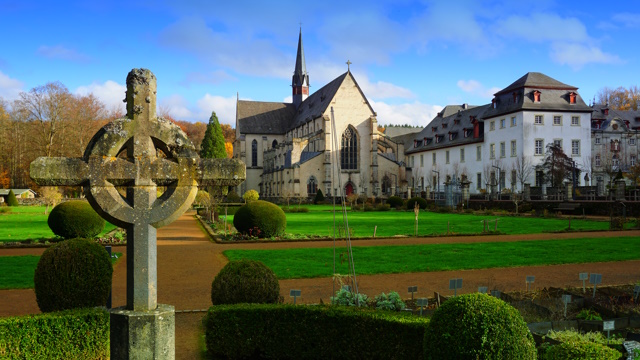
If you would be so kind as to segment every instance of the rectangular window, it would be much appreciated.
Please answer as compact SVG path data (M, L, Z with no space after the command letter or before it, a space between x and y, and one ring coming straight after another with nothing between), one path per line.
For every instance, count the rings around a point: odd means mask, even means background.
M580 154L580 140L572 140L572 148L571 152L572 156L579 156Z
M630 166L635 166L636 162L636 157L635 155L631 155L630 158Z
M534 124L539 125L543 125L543 115L535 115L534 120Z
M579 126L580 124L580 117L578 116L572 116L571 121L571 125L574 126Z
M559 149L562 149L562 139L555 139L553 140L554 146L561 148Z
M512 170L511 173L511 183L513 188L515 188L515 184L517 183L517 172L516 170Z
M490 159L494 159L495 157L495 144L490 144Z
M506 188L505 184L506 180L506 175L505 171L500 171L500 175L499 173L500 178L499 179L500 183L500 187L501 189L505 189Z
M636 139L634 138L630 138L629 141L629 145L633 146L636 145Z
M517 122L516 124L516 117L511 117L511 125L512 127L516 126Z
M477 177L476 186L477 189L481 189L482 181L481 183L482 178L482 174L481 173L477 173Z
M562 125L562 116L558 115L554 115L553 118L553 125Z
M422 153L420 156L420 166L423 167L424 167L424 158Z
M490 121L490 131L491 131L495 130L495 121Z
M501 142L500 145L500 157L503 158L505 157L506 150L505 147L505 142Z
M477 161L481 161L482 159L482 155L481 157L482 151L482 150L481 146L477 146L476 151L476 159Z
M501 119L500 122L500 128L505 128L506 121L505 119Z
M542 186L542 184L544 180L544 175L543 171L539 170L536 170L535 185L537 187Z
M448 150L446 150L445 155L445 160L446 164L449 164L450 162L450 151Z
M415 159L415 158L412 154L411 159L411 166L414 167L415 165L415 161L414 163Z
M596 167L600 167L601 165L601 157L599 154L595 156L595 165Z
M534 145L535 143L534 150L534 155L543 155L543 140L541 139L535 139Z
M465 160L465 150L466 149L462 148L460 150L460 162L464 162Z
M513 157L517 156L516 140L512 140L511 143L511 156Z
M595 140L595 144L601 144L601 138L596 137Z
M432 165L435 165L436 163L436 153L433 153L432 156Z

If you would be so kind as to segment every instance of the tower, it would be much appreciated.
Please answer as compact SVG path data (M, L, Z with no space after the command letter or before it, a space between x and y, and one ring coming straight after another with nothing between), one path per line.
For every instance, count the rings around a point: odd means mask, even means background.
M297 107L309 96L309 77L306 68L303 45L302 42L301 28L300 30L299 39L294 73L292 79L292 102Z

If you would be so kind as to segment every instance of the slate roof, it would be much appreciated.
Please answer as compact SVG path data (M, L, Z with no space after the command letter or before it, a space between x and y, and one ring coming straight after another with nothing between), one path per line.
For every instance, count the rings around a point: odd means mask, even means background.
M295 117L289 125L287 130L295 128L323 115L346 77L350 73L345 71L345 73L336 78L312 94L300 104L295 113Z
M406 153L412 153L465 144L470 143L478 142L483 140L483 131L480 131L480 138L473 138L473 131L472 116L481 122L482 117L485 112L492 105L488 104L480 106L469 106L463 111L461 106L458 112L446 112L451 115L445 116L436 116L421 132L414 134L412 138L419 140L416 147L412 141L407 142L405 137L405 145ZM471 133L466 137L463 135L465 129ZM426 145L424 142L424 138L431 139ZM436 136L440 137L440 141L436 141ZM450 132L453 135L451 140L449 136ZM455 106L450 108L455 110Z
M267 134L283 134L287 128L296 111L295 106L289 103L266 102L237 100L237 126L240 133Z
M618 118L624 121L627 121L631 130L640 130L640 110L619 110L611 109L607 104L595 104L591 106L592 111L591 120L592 130L598 130L597 126L598 122L600 125L600 129L607 129L613 119ZM605 116L605 110L608 109L608 114Z
M323 153L321 152L305 152L307 151L300 153L300 159L299 164L302 164L312 159L321 154Z
M13 190L15 196L16 195L18 197L24 193L27 192L31 192L35 194L35 191L31 190L32 189L0 189L0 196L8 196L10 191L11 190Z
M535 72L529 72L519 79L510 85L496 93L494 99L497 108L489 107L483 117L485 119L523 110L558 111L585 112L591 112L592 109L588 106L577 92L578 88L562 83L544 74ZM533 91L540 91L540 102L534 102L534 98ZM570 104L570 93L576 92L576 100L575 104ZM517 96L514 100L514 94Z

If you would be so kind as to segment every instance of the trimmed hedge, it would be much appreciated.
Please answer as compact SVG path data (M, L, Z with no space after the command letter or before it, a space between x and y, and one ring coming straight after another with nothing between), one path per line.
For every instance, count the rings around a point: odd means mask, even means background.
M105 220L98 215L88 202L77 200L62 202L53 208L48 218L48 224L51 230L57 235L66 239L79 238L92 238L99 234L103 231L105 224Z
M391 207L395 208L399 207L403 205L403 199L397 196L392 196L387 199L387 204Z
M268 237L280 236L284 234L286 226L286 216L283 210L278 206L267 201L259 200L249 202L243 206L235 213L233 221L234 226L240 233L247 234L261 238Z
M95 306L105 306L111 288L113 268L108 254L103 246L87 239L72 239L58 243L45 250L41 257L35 270L34 279L34 285L37 303L42 312L47 312Z
M243 259L243 260L232 261L225 265L221 271L216 276L212 283L211 298L213 305L245 303L277 303L279 300L279 283L273 271L261 262L259 261Z
M82 309L45 314L0 318L0 359L109 359L110 355L109 346L109 313L103 309Z
M448 300L439 308L433 314L426 333L424 342L425 358L441 360L452 359L536 359L537 353L533 338L526 324L517 310L503 301L484 294L475 293L458 296Z
M572 342L563 342L559 344L551 346L544 352L544 360L578 360L587 359L610 360L617 360L621 358L622 354L618 351L607 346L591 342L574 341Z
M379 311L365 310L351 307L323 306L272 305L264 304L241 304L211 307L205 319L205 340L209 355L215 358L240 359L270 358L275 359L420 359L423 355L423 340L428 319Z
M424 199L420 197L415 197L408 200L406 206L408 210L413 210L416 202L419 204L419 208L423 210L427 208L427 201Z

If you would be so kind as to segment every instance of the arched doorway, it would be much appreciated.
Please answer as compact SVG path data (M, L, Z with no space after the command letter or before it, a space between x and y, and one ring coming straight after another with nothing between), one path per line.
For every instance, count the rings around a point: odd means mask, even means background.
M348 182L345 187L345 196L348 196L354 193L354 188L352 183L350 182Z

